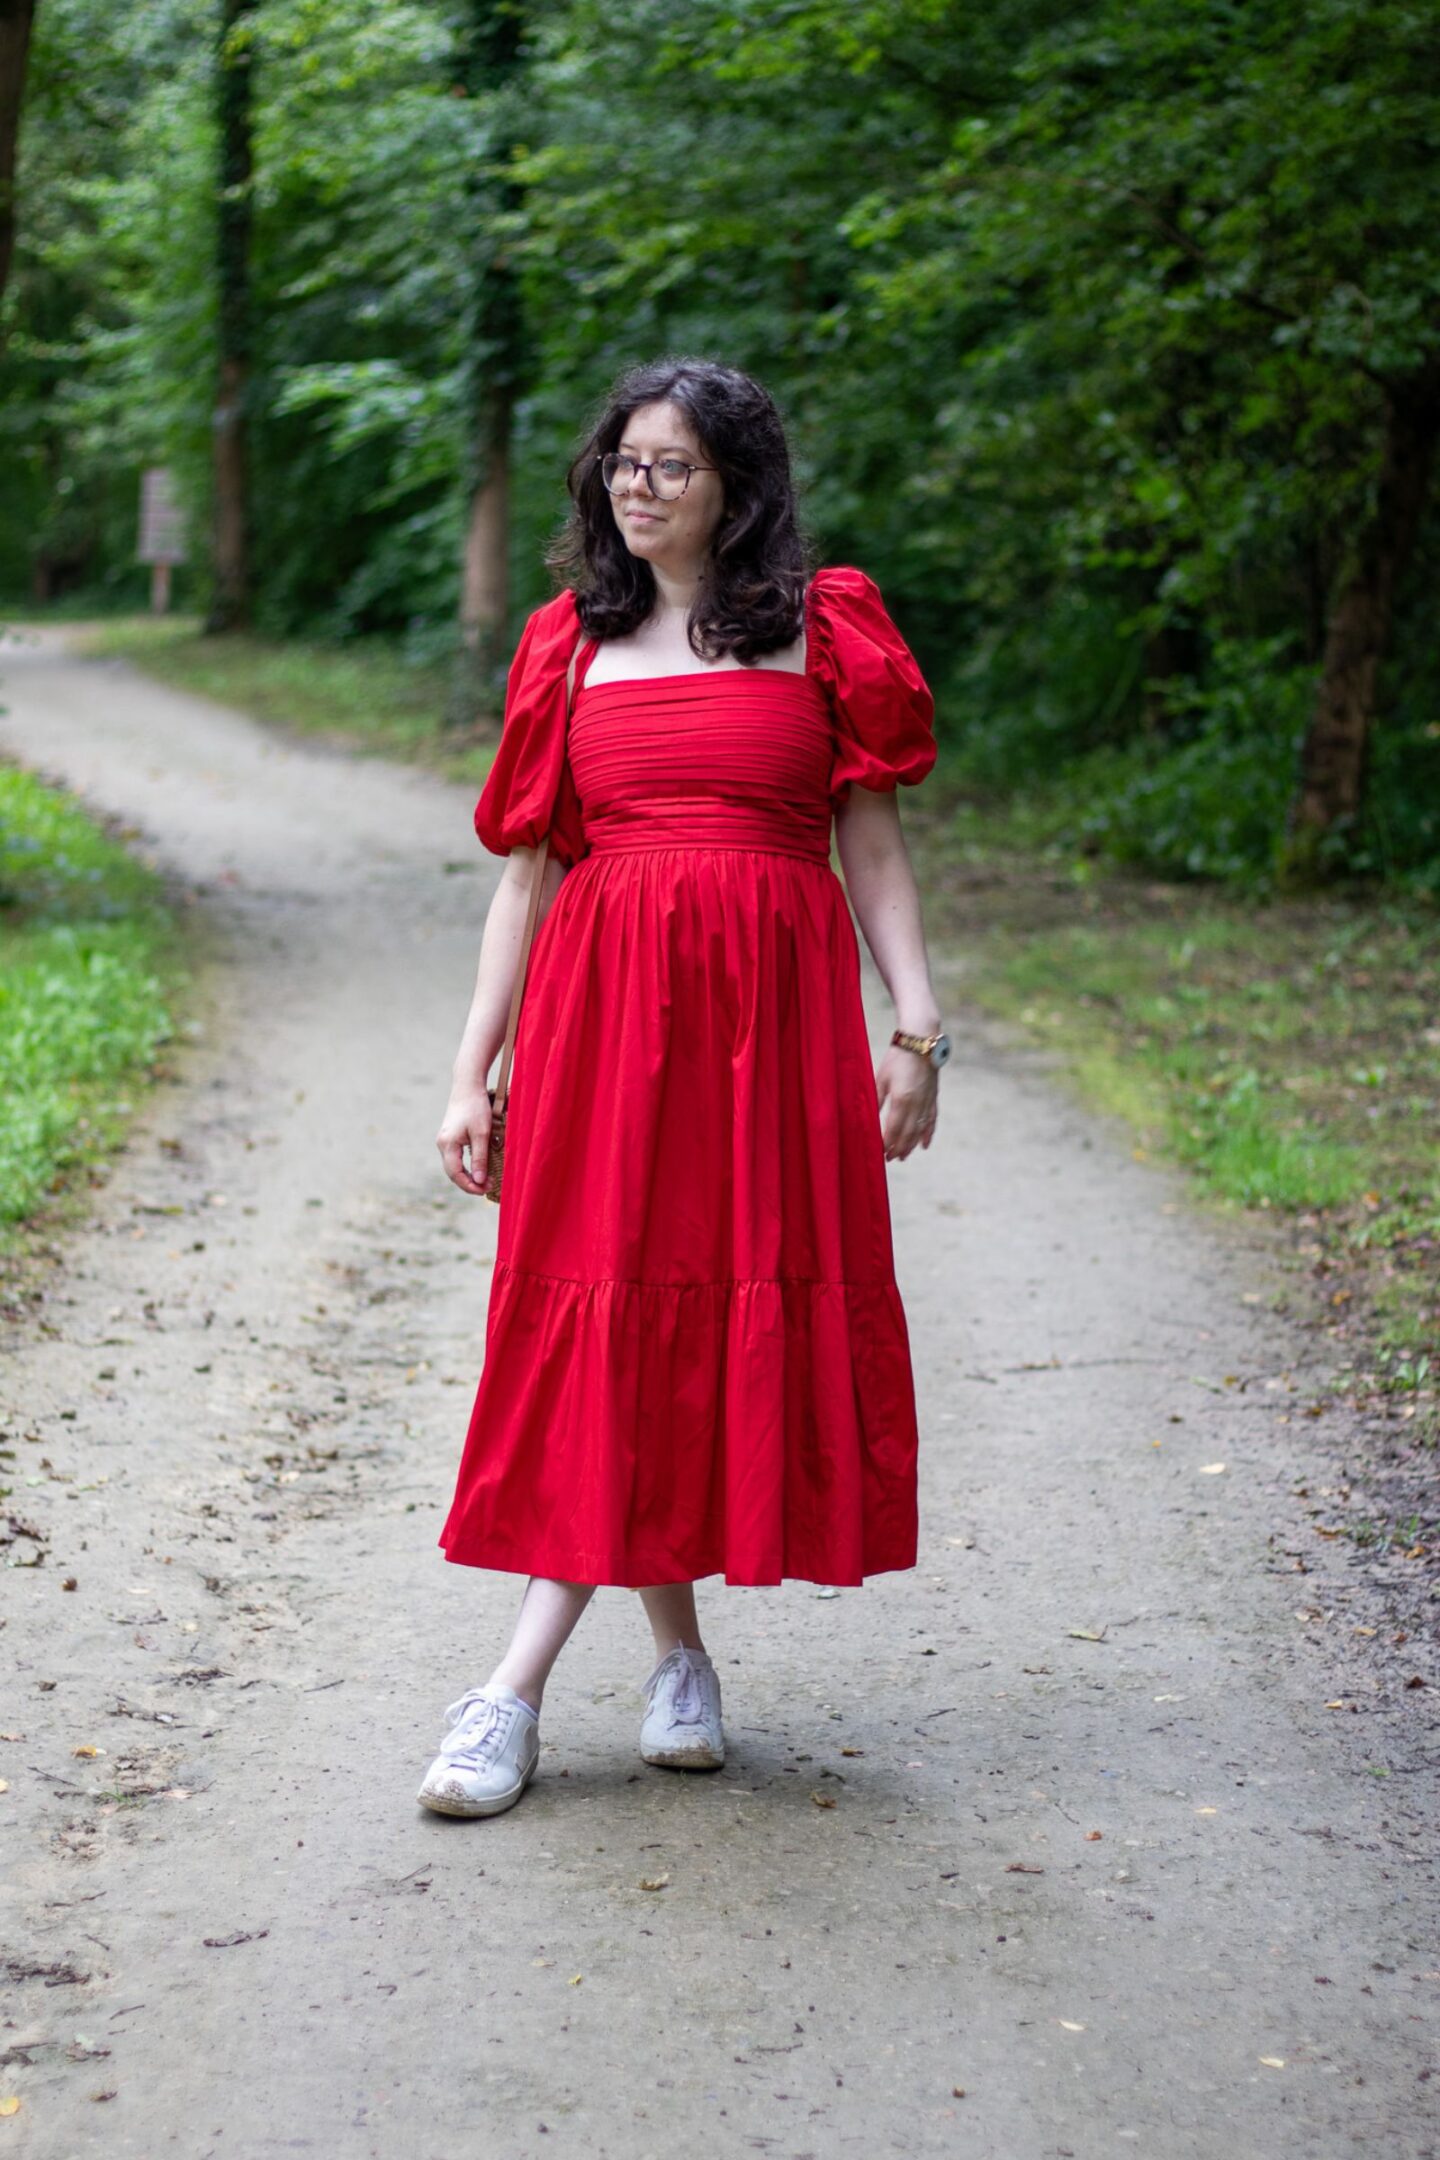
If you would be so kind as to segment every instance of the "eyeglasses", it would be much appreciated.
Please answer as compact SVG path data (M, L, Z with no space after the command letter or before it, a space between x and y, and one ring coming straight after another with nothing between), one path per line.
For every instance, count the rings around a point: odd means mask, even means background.
M692 464L672 456L644 463L618 453L611 453L599 458L602 481L607 491L613 494L627 492L637 473L644 472L649 490L658 500L676 500L686 492L692 472L718 470Z

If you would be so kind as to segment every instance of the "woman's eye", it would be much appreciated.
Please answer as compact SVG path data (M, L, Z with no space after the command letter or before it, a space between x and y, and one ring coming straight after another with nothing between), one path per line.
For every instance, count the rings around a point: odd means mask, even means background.
M665 480L678 480L684 477L688 470L688 466L682 461L675 459L666 459L660 461L657 469Z

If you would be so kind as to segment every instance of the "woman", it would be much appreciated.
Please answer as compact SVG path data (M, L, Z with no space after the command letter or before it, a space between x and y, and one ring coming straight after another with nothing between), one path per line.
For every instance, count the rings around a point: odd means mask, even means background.
M572 583L529 619L510 673L501 744L475 813L480 841L509 859L485 923L476 988L437 1145L461 1191L483 1191L490 1115L485 1077L502 1041L537 844L551 837L514 1055L503 1197L480 1384L442 1545L450 1561L529 1575L512 1641L487 1681L449 1707L447 1734L417 1797L439 1813L481 1817L514 1805L535 1768L542 1694L555 1659L599 1583L638 1589L656 1641L640 1753L657 1766L713 1769L723 1760L720 1689L696 1616L694 1581L848 1583L916 1562L916 1424L906 1323L894 1277L885 1165L931 1143L944 1038L894 789L922 779L935 761L931 694L870 578L851 568L806 573L782 425L768 393L733 368L680 359L623 376L570 475L572 517L551 561ZM846 889L895 1006L898 1032L872 1074ZM832 815L846 886L829 866Z

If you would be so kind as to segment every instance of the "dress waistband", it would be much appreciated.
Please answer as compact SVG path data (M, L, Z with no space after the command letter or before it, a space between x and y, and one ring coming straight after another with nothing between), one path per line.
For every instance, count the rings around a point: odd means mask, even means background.
M828 804L809 806L739 804L701 796L686 796L593 810L585 816L585 832L592 855L682 849L743 849L786 854L828 865L830 861L830 814Z

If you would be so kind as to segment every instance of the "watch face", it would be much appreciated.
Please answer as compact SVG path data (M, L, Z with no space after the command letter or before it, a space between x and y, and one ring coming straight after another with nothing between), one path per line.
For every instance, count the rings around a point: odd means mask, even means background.
M938 1067L943 1066L951 1055L951 1043L947 1035L941 1033L931 1053L932 1062Z

